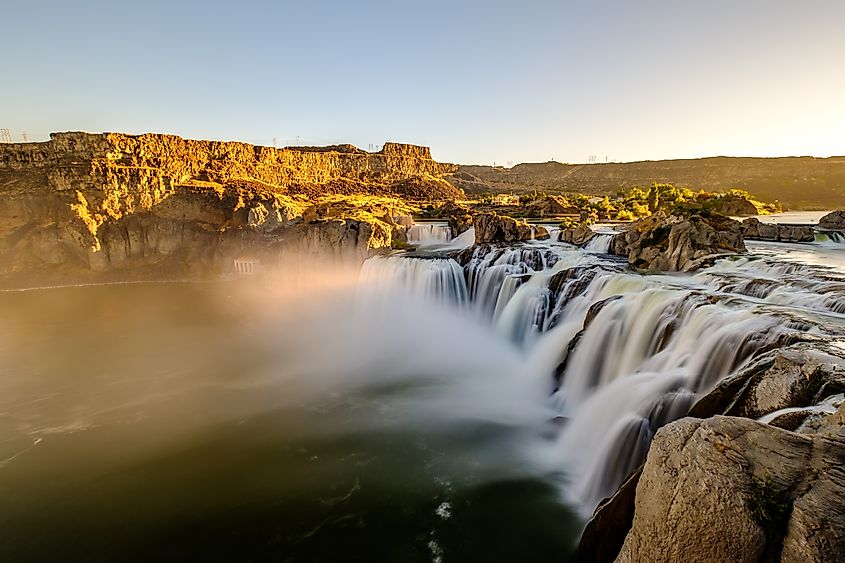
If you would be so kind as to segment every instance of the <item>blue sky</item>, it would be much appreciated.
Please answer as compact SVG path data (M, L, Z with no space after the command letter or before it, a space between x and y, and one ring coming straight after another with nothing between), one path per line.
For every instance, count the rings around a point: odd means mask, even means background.
M618 161L722 155L772 156L845 154L845 2L760 0L476 1L242 1L79 1L3 0L5 56L0 59L0 127L10 128L15 141L25 131L30 140L46 139L51 131L75 130L173 133L187 137L239 140L263 144L327 144L348 141L364 148L390 140L430 145L436 159L466 163L543 161L586 162L591 155Z

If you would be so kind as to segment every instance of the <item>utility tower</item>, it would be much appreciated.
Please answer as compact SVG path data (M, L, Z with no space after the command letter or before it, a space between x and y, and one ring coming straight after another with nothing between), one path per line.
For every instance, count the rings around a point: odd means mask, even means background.
M23 143L27 143L28 141L27 133L26 132L22 132L21 135L22 141Z
M5 128L0 128L0 142L8 143L12 142L10 133L9 129Z

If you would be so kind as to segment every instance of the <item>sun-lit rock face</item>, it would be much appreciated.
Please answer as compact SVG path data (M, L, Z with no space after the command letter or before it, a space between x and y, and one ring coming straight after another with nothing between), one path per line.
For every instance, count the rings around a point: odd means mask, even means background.
M533 227L524 221L492 213L479 213L473 217L473 224L475 228L475 240L476 244L503 242L513 242L548 238L548 231L542 226Z
M381 152L371 153L350 146L272 148L232 142L186 140L172 135L147 134L135 136L117 133L92 134L71 132L53 134L47 143L0 144L0 276L55 267L85 271L109 271L119 267L160 267L172 272L224 268L231 255L284 240L296 246L304 245L289 236L296 231L305 242L313 235L331 252L334 245L354 246L348 254L365 257L369 250L392 245L393 217L409 213L395 198L418 200L444 200L459 196L461 192L442 178L456 167L431 160L429 148L388 142ZM331 205L332 213L310 222L302 218L309 207L335 195L361 196L348 206ZM280 229L309 223L310 229L297 229L283 237Z
M614 236L610 249L611 253L627 257L630 264L637 268L666 271L691 271L705 265L715 257L746 252L740 222L715 214L695 214L687 216L667 215L661 211L651 216L632 223L624 232Z

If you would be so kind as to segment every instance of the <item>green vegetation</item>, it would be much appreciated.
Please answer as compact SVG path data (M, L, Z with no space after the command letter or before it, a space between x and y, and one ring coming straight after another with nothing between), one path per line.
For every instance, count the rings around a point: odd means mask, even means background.
M761 202L747 192L737 189L720 192L693 191L687 188L665 183L654 183L647 188L638 186L618 192L615 197L589 197L583 194L560 194L552 195L538 190L520 195L518 207L509 206L505 213L515 217L536 217L569 215L578 218L577 223L613 220L631 221L648 216L658 211L681 214L698 213L715 213L741 216L779 212L783 210L779 202L769 203ZM474 203L478 206L496 206L495 196L489 194Z
M778 530L785 528L791 514L792 508L791 504L774 481L767 477L763 478L753 477L750 484L747 505L754 520L765 530L773 529Z

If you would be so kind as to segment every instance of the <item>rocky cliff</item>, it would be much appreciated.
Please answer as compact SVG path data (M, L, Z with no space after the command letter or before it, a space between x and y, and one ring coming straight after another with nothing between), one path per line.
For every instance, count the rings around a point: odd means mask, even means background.
M427 147L389 143L379 153L368 153L352 146L271 148L235 142L195 141L169 135L148 134L136 136L116 133L91 134L55 133L47 143L0 144L0 276L7 278L48 273L55 278L134 269L142 275L224 270L236 256L290 246L360 257L373 248L390 246L395 214L408 213L400 202L388 199L440 200L453 198L461 193L442 178L456 167L433 161ZM369 195L371 199L355 199L354 212L332 200L327 208L336 213L310 214L311 221L302 218L310 207L336 195Z

